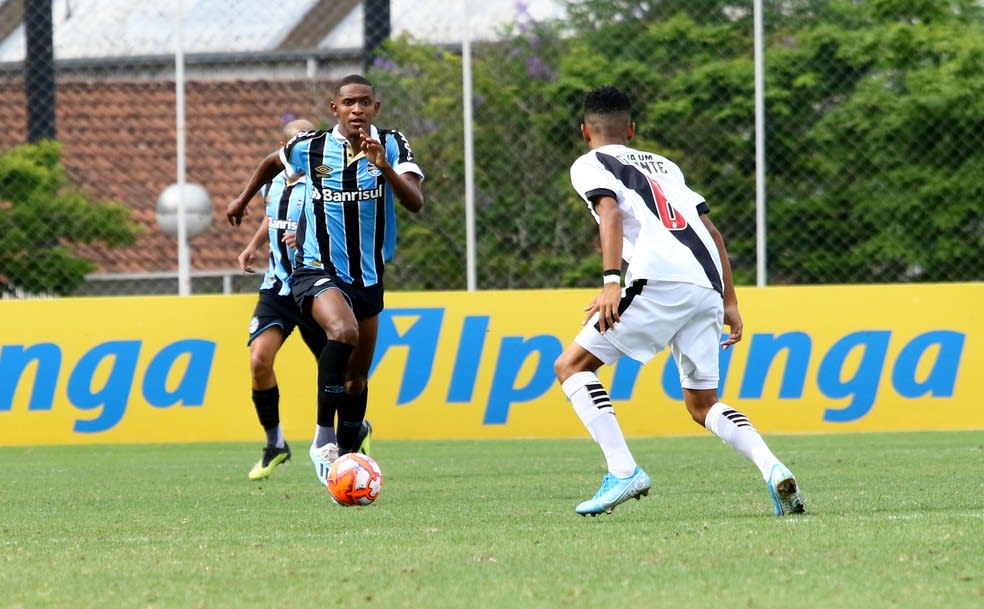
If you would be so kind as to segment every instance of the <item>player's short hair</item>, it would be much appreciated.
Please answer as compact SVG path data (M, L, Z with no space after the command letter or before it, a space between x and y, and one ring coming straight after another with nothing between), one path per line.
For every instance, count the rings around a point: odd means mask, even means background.
M315 130L315 126L309 121L305 119L296 119L290 121L283 125L281 134L282 138L285 142L290 140L298 133L304 131L311 131Z
M343 87L350 84L357 84L369 86L370 88L374 89L372 82L363 76L358 74L351 74L344 77L335 84L334 95L337 97L340 93Z
M595 89L586 94L584 102L584 121L590 130L608 135L615 135L625 130L631 121L631 100L625 92L613 86L604 86Z
M605 86L594 89L587 94L584 101L584 114L607 114L622 113L631 114L631 102L629 96L624 92L613 86Z

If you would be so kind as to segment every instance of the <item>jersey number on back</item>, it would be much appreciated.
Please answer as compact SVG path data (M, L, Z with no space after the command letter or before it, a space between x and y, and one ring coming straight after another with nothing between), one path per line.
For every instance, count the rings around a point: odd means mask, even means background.
M681 215L670 205L659 184L649 176L646 176L655 200L655 208L650 205L650 209L661 221L666 228L673 231L686 229L687 225L686 219Z

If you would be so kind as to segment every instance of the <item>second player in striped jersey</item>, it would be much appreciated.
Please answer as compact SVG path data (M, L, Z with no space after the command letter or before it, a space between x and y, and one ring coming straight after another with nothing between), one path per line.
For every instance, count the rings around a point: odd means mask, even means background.
M261 458L248 473L251 480L268 479L276 466L290 458L291 454L280 423L279 408L279 388L274 370L275 359L286 338L298 327L303 340L317 359L327 342L324 334L315 324L303 318L290 290L291 262L295 252L284 237L295 231L301 208L307 196L308 180L303 174L289 176L282 171L261 189L266 206L266 214L256 233L236 261L244 272L253 272L252 262L257 249L267 242L270 247L267 268L259 290L257 302L249 326L250 367L252 388L252 400L259 420L268 438ZM289 122L283 127L281 143L288 141L299 132L311 130L313 126L309 121L300 119Z

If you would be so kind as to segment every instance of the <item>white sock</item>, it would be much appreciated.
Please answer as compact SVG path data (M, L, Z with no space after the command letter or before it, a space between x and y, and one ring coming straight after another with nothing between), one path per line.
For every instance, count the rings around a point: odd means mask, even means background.
M278 423L276 427L264 430L265 432L267 444L279 449L281 449L285 446L285 442L282 425Z
M729 446L752 461L760 471L764 480L768 480L772 467L779 462L775 456L768 447L763 439L744 414L735 410L723 402L717 402L709 410L705 420L705 427L720 438Z
M336 435L333 427L317 425L315 434L314 443L315 448L319 448L327 444L336 442Z
M600 445L606 460L609 472L618 477L626 477L633 474L637 465L626 443L616 419L609 395L593 372L577 372L562 383L562 389L570 401L574 410L592 437Z

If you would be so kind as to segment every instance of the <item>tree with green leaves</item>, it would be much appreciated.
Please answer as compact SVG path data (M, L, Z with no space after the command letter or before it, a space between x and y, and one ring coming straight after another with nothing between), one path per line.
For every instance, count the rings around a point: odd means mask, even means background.
M783 282L882 282L984 280L984 179L984 14L980 5L970 0L882 0L868 3L838 3L838 23L775 33L785 44L775 45L769 56L768 86L770 93L770 268Z
M75 244L100 244L110 247L134 244L140 227L131 219L131 211L120 204L97 201L88 193L72 185L60 160L60 144L45 139L38 143L18 146L0 155L0 291L6 294L20 293L66 295L73 293L85 280L85 275L97 269L93 263L79 256L73 248Z

